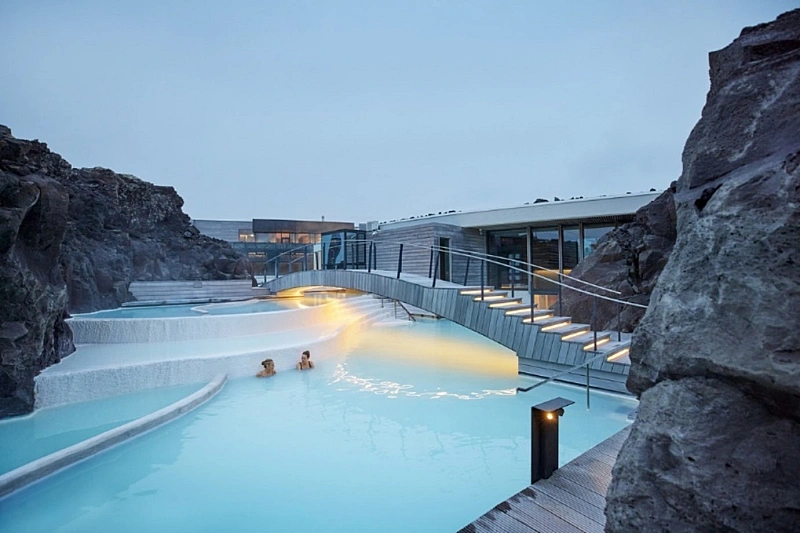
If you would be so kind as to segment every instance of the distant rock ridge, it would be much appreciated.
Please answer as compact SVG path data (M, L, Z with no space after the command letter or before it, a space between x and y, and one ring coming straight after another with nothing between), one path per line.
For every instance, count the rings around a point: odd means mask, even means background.
M13 138L9 127L0 125L0 417L28 411L33 407L33 378L42 369L56 362L74 350L71 333L64 320L70 312L86 312L115 307L132 298L127 289L131 281L164 280L211 280L249 277L247 260L224 242L200 234L182 211L183 201L173 188L153 185L132 176L118 174L103 168L75 169L59 155L50 151L44 143Z
M676 186L677 241L654 291L648 311L633 334L628 388L640 397L638 416L617 460L607 498L607 531L800 531L800 291L800 10L793 10L768 23L745 29L731 45L710 55L711 86L701 118L689 136L683 154L683 172Z

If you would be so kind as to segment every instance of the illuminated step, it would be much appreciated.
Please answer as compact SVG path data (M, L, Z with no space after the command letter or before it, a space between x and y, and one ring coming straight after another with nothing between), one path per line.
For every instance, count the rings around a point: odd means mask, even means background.
M490 301L489 307L494 308L500 308L504 309L510 306L517 305L521 302L521 298L505 298L503 299Z
M474 301L495 301L507 298L507 292L493 292L490 294L484 294L483 300L480 295L474 297Z
M590 330L585 333L577 336L570 336L569 339L562 337L562 341L578 344L582 345L582 349L587 351L590 350L594 351L595 334ZM597 332L597 343L600 348L605 344L610 341L611 333L603 331L605 332Z
M459 290L459 294L470 295L480 295L481 291L480 285L476 287L474 285L469 287L465 287ZM494 288L493 286L484 286L484 294L493 292Z
M555 316L536 322L541 327L541 331L545 332L557 329L570 324L571 322L571 317L563 317Z
M506 311L506 315L519 315L530 314L530 310L531 306L528 304L519 303L521 304L511 305L504 307Z
M550 310L534 310L534 316L533 320L535 324L539 324L542 321L554 317L554 311ZM530 316L523 319L523 323L527 324L531 324L531 320Z
M558 328L557 332L561 334L561 340L566 341L583 335L590 331L590 326L585 324L572 323L562 328Z
M598 336L596 342L593 340L586 344L583 348L584 351L599 351L603 345L610 342L610 337L606 335L605 336L598 333Z
M600 349L606 353L606 361L611 362L625 364L630 364L630 360L629 356L630 352L630 341L623 341L619 342L613 341Z

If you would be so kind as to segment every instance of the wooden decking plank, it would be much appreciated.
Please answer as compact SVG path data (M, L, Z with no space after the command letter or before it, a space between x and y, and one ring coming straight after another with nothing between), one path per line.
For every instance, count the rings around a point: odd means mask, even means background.
M524 523L505 513L494 508L474 522L466 526L461 531L480 533L546 533L546 530L536 529L531 525ZM474 529L469 528L474 525Z
M565 490L556 484L538 483L536 485L527 489L539 493L544 493L557 501L573 510L582 514L594 521L601 524L605 524L605 516L603 507L596 506L593 502L588 501Z
M581 529L557 515L550 509L540 503L520 494L517 494L506 502L510 506L506 513L513 518L525 524L532 526L535 530L557 533L582 533Z
M517 509L527 514L540 512L539 509L543 509L554 515L563 521L583 532L593 531L602 532L604 525L604 520L600 522L580 513L542 491L537 491L532 487L520 493L519 498L510 500L513 509Z
M561 477L573 481L579 485L583 486L586 490L590 490L605 498L609 481L602 476L599 476L581 468L562 468L557 470L552 477Z
M570 479L563 477L552 477L542 482L546 488L554 487L574 495L576 497L588 504L604 510L605 506L605 495L601 495L593 491L586 490L582 485Z

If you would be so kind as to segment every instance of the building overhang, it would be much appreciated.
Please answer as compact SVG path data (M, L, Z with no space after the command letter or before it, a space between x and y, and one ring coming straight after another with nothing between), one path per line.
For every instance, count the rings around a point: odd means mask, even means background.
M535 203L520 206L429 216L380 224L381 229L396 229L434 223L446 224L467 228L492 230L525 226L543 226L553 224L567 224L572 222L597 223L629 220L637 210L646 205L659 196L662 192L647 192L614 196Z

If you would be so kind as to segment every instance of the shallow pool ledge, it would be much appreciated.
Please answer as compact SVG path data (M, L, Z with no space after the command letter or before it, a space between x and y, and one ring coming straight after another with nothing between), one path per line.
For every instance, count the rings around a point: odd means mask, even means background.
M166 407L113 429L24 465L0 476L0 498L24 487L70 465L99 453L115 445L119 444L172 420L199 406L214 396L225 384L227 375L221 374L214 377L206 386L194 393Z

